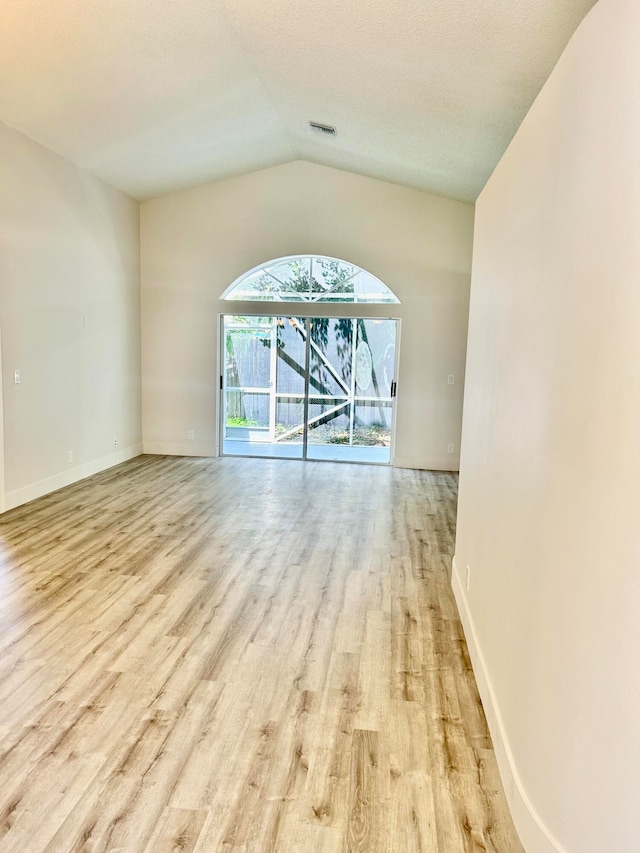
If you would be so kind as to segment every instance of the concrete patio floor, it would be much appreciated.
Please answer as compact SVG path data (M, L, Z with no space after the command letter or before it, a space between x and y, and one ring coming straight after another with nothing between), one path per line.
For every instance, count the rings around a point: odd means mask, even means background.
M354 446L330 444L314 444L309 442L307 448L307 460L326 461L353 462L375 464L388 464L390 460L390 448L385 446ZM301 442L296 443L290 442L285 443L253 442L234 439L225 439L223 443L223 454L228 455L302 459L303 447Z

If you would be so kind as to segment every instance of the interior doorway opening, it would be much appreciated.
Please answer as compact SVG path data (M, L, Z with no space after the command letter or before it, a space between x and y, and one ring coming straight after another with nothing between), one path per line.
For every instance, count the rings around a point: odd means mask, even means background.
M364 317L296 316L291 315L269 316L225 314L221 319L222 363L221 392L222 451L224 455L259 456L383 464L389 464L392 457L398 338L398 323L396 319Z

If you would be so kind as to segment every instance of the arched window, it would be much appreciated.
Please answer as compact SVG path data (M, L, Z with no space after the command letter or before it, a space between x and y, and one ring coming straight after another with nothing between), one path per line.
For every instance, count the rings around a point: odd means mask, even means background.
M396 303L400 301L390 289L377 278L358 266L330 257L305 255L277 259L253 269L236 280L223 294L223 299L238 301L257 301L376 304Z

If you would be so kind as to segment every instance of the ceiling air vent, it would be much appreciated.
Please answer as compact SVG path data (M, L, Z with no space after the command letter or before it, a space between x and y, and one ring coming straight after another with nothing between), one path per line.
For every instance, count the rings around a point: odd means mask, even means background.
M336 127L312 121L310 121L309 124L312 131L319 134L323 134L329 136L336 136Z

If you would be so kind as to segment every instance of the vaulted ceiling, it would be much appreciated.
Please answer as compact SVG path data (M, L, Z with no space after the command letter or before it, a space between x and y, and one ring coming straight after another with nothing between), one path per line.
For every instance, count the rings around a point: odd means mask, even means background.
M218 0L8 0L0 6L0 120L139 199L301 158L468 201L476 198L569 39L594 0ZM309 130L310 119L337 126L337 136L328 139Z

